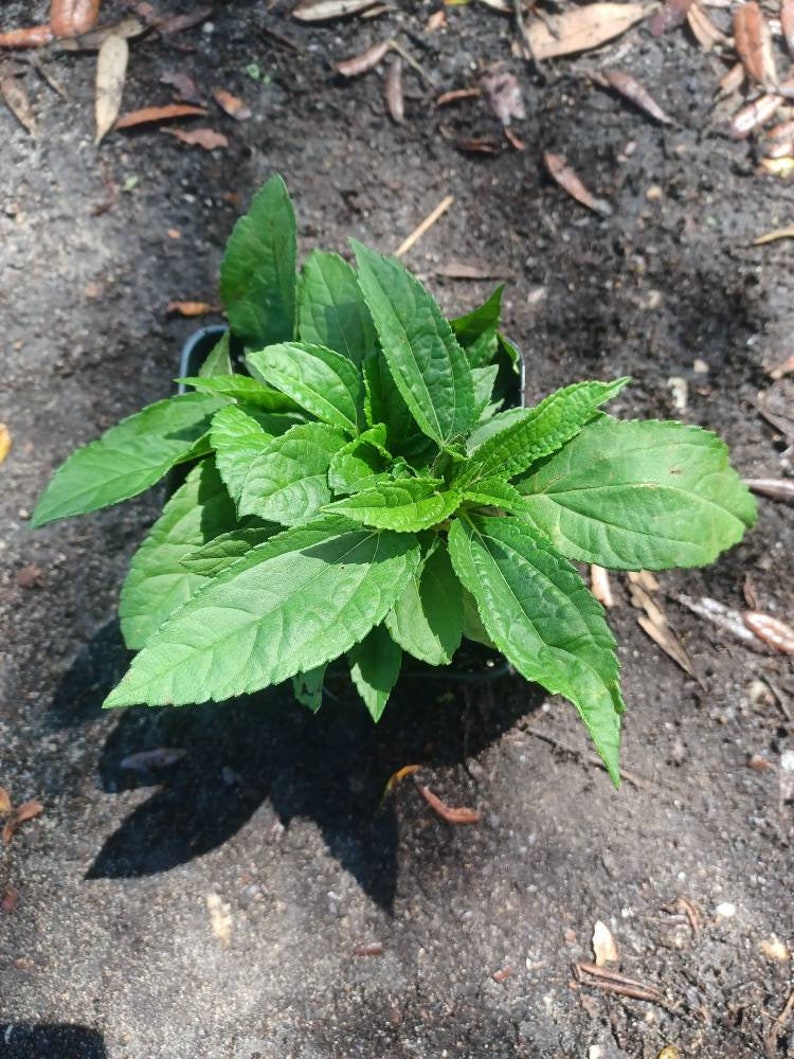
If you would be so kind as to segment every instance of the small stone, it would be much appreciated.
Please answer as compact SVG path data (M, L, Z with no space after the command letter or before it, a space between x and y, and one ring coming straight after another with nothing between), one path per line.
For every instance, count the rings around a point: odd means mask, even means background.
M734 903L728 902L722 902L716 906L715 911L716 915L723 918L733 918L737 913L737 909Z

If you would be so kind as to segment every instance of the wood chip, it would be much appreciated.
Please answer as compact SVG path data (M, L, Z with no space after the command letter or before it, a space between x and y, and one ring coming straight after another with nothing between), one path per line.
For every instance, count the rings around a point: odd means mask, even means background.
M734 14L733 25L735 47L749 77L768 88L775 86L779 82L773 53L771 32L758 4L751 0L739 5Z
M392 45L392 40L386 40L377 43L362 53L345 60L336 63L335 68L338 73L347 78L358 76L375 68L378 64L391 49Z
M115 127L118 130L135 127L145 124L151 124L189 116L204 116L207 112L207 108L184 104L168 104L170 105L146 107L126 114L117 120Z
M668 1006L661 992L656 986L629 978L616 971L585 961L580 960L574 965L577 976L584 984L621 995L662 1005Z
M605 200L595 197L586 187L563 155L546 152L542 157L549 173L558 185L573 198L589 209L605 217L611 216L613 211L611 205Z
M201 147L205 150L210 151L221 148L227 148L229 144L228 138L222 133L206 127L187 130L168 128L161 129L162 133L167 134L188 145Z
M384 951L383 945L379 943L371 943L369 944L363 944L355 946L353 953L354 958L364 958L377 957L383 955Z
M212 95L216 102L225 113L237 121L244 121L252 117L252 111L244 101L225 89L216 88L212 90Z
M435 812L450 824L477 824L481 818L480 813L475 810L466 807L454 808L449 806L436 795L427 786L417 785L419 792Z
M757 611L746 611L742 616L745 624L752 633L779 653L790 655L794 654L794 628L774 616Z
M753 633L745 624L741 612L709 597L703 597L696 599L682 593L674 597L677 601L699 616L706 619L721 629L728 632L748 647L763 654L763 648L757 637Z
M596 966L600 968L606 964L619 962L619 956L617 946L613 934L602 920L597 920L594 925L592 943Z
M404 109L404 99L402 85L402 58L398 55L393 58L388 66L384 82L384 94L389 115L395 123L400 124L405 122Z
M742 63L735 63L719 82L720 96L724 97L736 93L742 86L745 79L745 70Z
M645 8L639 3L601 3L597 2L567 11L563 14L546 16L544 20L536 19L527 29L527 35L534 57L541 60L593 49L618 36L645 17Z
M96 119L96 132L95 143L99 144L113 126L119 114L125 82L129 53L129 46L125 38L109 35L101 46L97 60L95 111Z
M778 380L789 374L794 373L794 353L787 358L787 359L771 368L768 373L773 380Z
M35 136L37 132L37 124L26 89L19 79L9 74L0 78L0 93L9 110L30 135Z
M644 86L630 75L619 71L607 71L602 75L606 85L627 99L646 115L663 124L673 124L672 120L656 102Z
M292 17L302 22L319 22L352 16L372 7L377 0L303 0L292 12Z

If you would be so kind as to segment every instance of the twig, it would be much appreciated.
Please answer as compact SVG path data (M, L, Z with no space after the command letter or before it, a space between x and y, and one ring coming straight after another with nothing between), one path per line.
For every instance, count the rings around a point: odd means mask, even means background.
M434 83L432 79L427 73L421 65L406 49L402 47L398 41L391 39L390 41L391 49L399 54L417 73L426 84L432 88Z
M635 999L647 1001L664 1007L673 1008L676 1006L666 1000L660 990L652 985L631 979L615 971L584 961L578 961L574 966L577 978L586 985Z
M454 197L448 194L434 209L400 245L394 252L394 256L399 258L412 248L415 244L440 218L449 208L454 201Z
M526 726L523 730L556 748L575 757L580 760L606 771L606 767L602 760L597 755L586 753L568 744L533 726ZM656 790L656 785L628 770L622 768L618 771L622 779L639 789L651 791Z
M526 58L531 61L537 73L544 82L546 79L545 72L542 67L531 41L524 19L522 8L522 0L513 0L514 15L517 28L520 35Z

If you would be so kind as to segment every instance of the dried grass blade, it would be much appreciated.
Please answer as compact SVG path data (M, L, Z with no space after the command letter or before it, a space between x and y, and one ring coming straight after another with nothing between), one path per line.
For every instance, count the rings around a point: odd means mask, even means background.
M673 120L667 115L641 83L626 73L618 71L610 71L603 74L606 84L634 104L638 109L655 120L663 124L673 124Z
M95 143L99 144L112 127L119 114L125 82L129 55L129 46L125 38L110 35L101 46L97 58L95 111L96 123L96 134Z
M760 236L753 241L753 245L759 246L783 239L790 238L794 238L794 225L770 231Z
M545 21L537 20L527 28L527 35L534 57L541 60L593 49L622 34L645 16L645 7L636 3L616 3L607 2L590 4L566 12L558 16L548 16Z
M611 205L603 199L596 198L587 188L569 164L564 156L547 152L543 156L544 162L549 173L555 181L566 193L586 207L604 217L611 216L613 211Z
M336 63L335 68L339 74L346 78L358 76L373 69L392 48L392 40L385 40L374 45L361 54Z
M733 27L736 50L749 76L766 87L778 85L778 76L773 53L771 32L758 4L751 0L740 5L734 14Z

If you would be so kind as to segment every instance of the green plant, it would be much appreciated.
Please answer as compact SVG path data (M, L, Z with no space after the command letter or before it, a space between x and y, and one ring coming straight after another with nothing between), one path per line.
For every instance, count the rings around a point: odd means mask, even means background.
M498 394L517 354L499 331L501 288L473 313L448 322L429 293L398 262L354 243L358 272L334 253L311 252L297 277L294 211L284 184L276 176L263 187L233 231L221 268L221 291L231 329L190 384L194 392L154 403L71 456L56 473L34 513L34 524L92 511L142 492L178 463L191 467L133 560L119 603L122 628L129 647L139 652L105 706L177 704L226 699L292 678L299 699L318 709L326 664L345 655L354 682L375 721L381 716L400 670L403 651L433 666L450 663L464 636L497 647L521 675L574 702L616 784L622 703L613 638L598 604L569 560L632 570L704 565L739 540L755 518L755 502L728 461L727 447L713 434L674 422L618 421L600 410L629 380L575 382L532 407L501 410ZM247 374L233 371L229 336L244 349Z

